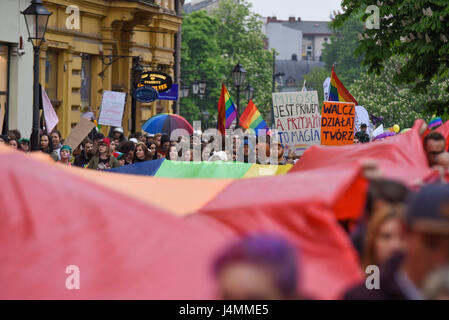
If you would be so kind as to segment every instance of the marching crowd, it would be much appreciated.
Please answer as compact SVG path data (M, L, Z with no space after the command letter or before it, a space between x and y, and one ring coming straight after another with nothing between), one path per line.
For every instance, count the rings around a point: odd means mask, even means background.
M108 137L95 130L89 134L75 150L64 144L64 140L59 130L54 130L50 134L44 133L40 134L39 147L40 151L48 154L56 161L67 165L99 170L114 168L135 163L164 158L168 160L177 161L239 161L247 163L274 164L294 164L298 159L292 150L288 150L288 154L284 157L284 145L269 138L262 142L257 139L244 138L240 140L238 136L232 137L232 148L227 147L223 138L220 145L214 142L214 138L202 139L191 134L190 138L182 137L176 140L171 140L167 134L151 134L138 132L126 138L122 128L114 128ZM8 144L12 147L26 152L30 151L30 139L22 138L19 130L11 130L5 135L0 135L0 143ZM184 149L176 145L181 143L188 147Z

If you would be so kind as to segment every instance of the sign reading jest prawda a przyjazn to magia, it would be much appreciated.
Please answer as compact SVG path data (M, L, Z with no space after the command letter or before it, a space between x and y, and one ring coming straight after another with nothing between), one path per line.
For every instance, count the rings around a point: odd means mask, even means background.
M302 155L306 149L312 145L320 145L321 136L321 109L319 105L317 91L306 91L304 92L291 92L273 93L273 109L275 129L277 130L279 141L284 145L285 149L290 149L296 152L297 155Z

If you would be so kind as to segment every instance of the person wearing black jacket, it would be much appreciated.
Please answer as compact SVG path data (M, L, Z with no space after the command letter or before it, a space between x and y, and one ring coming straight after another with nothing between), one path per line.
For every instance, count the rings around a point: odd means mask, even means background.
M82 143L82 147L83 149L79 155L75 157L74 164L75 166L80 167L86 167L92 157L92 156L94 152L93 147L93 143L90 139L86 138L87 139L84 139Z
M360 143L366 143L370 142L370 138L368 134L366 133L367 127L367 125L363 123L362 123L360 127L361 130L355 134L355 138L359 140Z

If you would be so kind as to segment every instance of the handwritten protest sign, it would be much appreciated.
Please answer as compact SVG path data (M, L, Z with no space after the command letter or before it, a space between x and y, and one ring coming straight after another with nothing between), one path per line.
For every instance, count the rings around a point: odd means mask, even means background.
M67 138L64 142L64 144L69 145L72 149L72 150L76 149L83 140L90 132L95 126L95 124L91 121L85 118L81 118L77 125L75 126Z
M120 92L108 91L104 91L101 106L98 124L118 127L122 127L122 122L125 104L126 97L126 93Z
M312 145L320 144L321 123L320 110L317 91L309 91L307 92L291 92L273 93L273 109L275 128L279 137L280 142L290 149L295 151L297 155L302 155L307 148Z
M346 102L323 102L321 124L321 144L330 146L335 145L353 144L354 132L355 104Z

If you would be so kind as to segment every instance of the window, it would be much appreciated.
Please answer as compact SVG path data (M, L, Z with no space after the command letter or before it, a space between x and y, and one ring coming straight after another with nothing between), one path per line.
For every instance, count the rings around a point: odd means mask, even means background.
M57 63L58 59L58 55L57 51L49 49L46 54L47 58L46 57L45 72L45 90L50 100L55 101L57 100L57 76L58 72L57 69L58 65Z
M81 96L81 107L90 110L91 102L90 104L91 98L91 62L92 58L91 55L87 54L82 54L81 78L81 88L80 92Z

